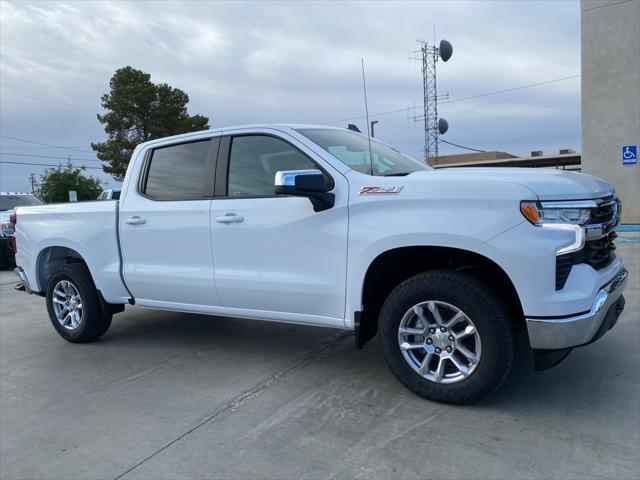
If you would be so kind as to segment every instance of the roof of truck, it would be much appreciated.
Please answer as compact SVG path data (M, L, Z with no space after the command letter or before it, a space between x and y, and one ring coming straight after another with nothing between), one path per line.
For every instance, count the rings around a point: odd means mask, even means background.
M191 132L150 140L139 144L138 147L144 147L159 143L163 143L168 140L177 140L188 139L193 137L204 136L208 134L220 134L226 131L229 131L245 129L266 129L270 128L276 130L285 128L290 129L304 129L308 128L319 129L325 129L346 130L346 128L326 125L302 124L248 124L244 125L224 126L216 128L212 128L205 130Z
M216 129L212 129L212 131L228 130L246 128L265 128L282 127L294 129L311 128L338 129L346 129L345 127L341 127L326 125L314 124L292 123L273 123L269 124L256 124L238 125L222 127Z
M279 129L283 128L294 129L333 129L346 130L346 127L342 127L326 125L295 123L265 123L263 124L253 124L237 125L223 126L216 128L212 128L206 131L212 132L216 132L241 129L266 128L270 128Z

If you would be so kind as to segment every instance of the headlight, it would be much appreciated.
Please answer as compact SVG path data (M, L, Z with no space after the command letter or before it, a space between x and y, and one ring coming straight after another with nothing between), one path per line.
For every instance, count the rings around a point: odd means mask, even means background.
M581 201L579 202L521 202L520 209L525 218L535 225L542 226L546 224L586 225L589 221L591 216L591 208L596 207L595 202L591 201Z
M540 227L560 230L571 231L575 234L572 242L563 246L556 251L556 256L581 250L584 246L585 242L585 230L584 226L588 223L591 217L591 209L597 206L596 201L588 200L583 201L571 201L541 202L525 201L521 202L520 209L524 217L533 224Z

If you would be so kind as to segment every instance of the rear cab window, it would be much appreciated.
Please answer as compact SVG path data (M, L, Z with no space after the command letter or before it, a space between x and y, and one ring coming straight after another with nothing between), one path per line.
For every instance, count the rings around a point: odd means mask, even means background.
M146 172L140 190L143 195L155 200L189 200L202 199L207 197L206 187L208 178L212 176L212 171L209 167L209 152L212 145L212 139L198 141L156 148L151 153L146 166Z

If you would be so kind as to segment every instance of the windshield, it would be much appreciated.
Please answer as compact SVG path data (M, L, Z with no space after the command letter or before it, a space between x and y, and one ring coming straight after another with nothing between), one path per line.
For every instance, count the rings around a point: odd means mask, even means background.
M426 164L410 156L372 138L371 143L371 152L373 160L371 163L368 137L350 130L327 129L298 129L299 132L330 153L347 166L361 173L377 176L386 176L405 175L418 171L422 171L431 169Z
M0 210L11 210L17 207L24 206L34 206L44 204L38 198L32 195L0 195Z

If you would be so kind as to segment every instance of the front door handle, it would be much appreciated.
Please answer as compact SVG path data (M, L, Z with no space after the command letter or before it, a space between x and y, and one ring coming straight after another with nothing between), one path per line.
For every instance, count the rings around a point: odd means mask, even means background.
M215 217L215 221L219 223L239 223L244 221L244 217L242 216L237 215L233 213L227 213L224 215Z
M132 225L146 224L146 220L144 217L138 216L133 216L126 219L126 223Z

